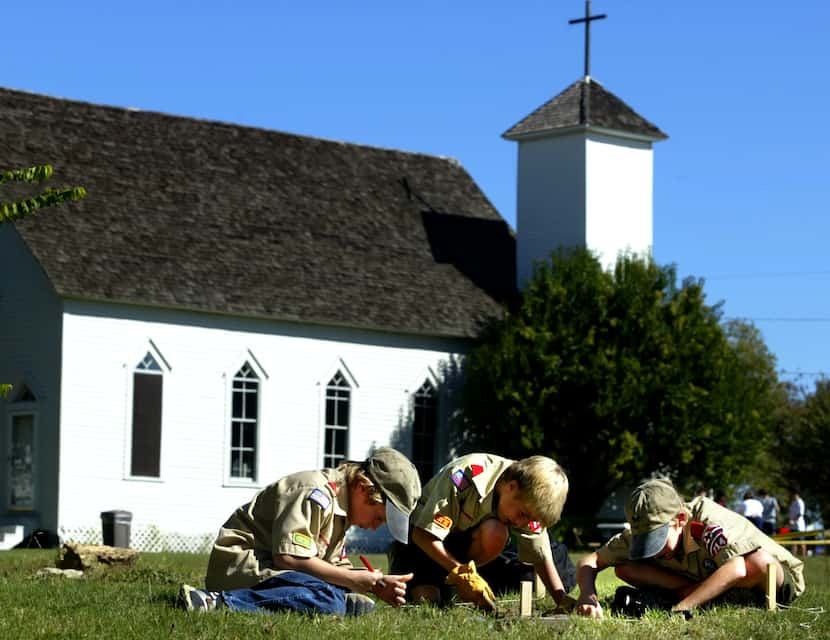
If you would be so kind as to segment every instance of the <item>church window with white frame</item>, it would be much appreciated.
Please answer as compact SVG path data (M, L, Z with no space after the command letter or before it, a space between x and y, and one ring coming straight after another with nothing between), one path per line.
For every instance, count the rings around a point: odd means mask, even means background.
M325 407L325 429L323 467L334 468L346 460L348 455L348 440L350 420L351 387L340 370L332 378L326 386Z
M412 461L416 468L423 483L431 479L434 472L435 458L435 441L437 433L438 412L436 388L427 378L413 396L412 454Z
M152 353L148 352L136 366L133 375L132 439L130 475L140 477L160 477L163 377L162 370Z
M229 475L232 480L257 481L257 447L258 439L260 380L250 364L246 362L235 375L232 382L230 457Z

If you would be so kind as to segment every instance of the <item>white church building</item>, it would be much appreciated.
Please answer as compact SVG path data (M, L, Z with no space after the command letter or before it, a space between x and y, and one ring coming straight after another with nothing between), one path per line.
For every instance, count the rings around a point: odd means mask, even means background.
M230 124L92 104L0 88L0 169L52 163L57 183L87 187L87 199L0 226L0 381L15 387L0 406L0 548L7 548L33 530L44 529L81 542L101 542L101 512L116 509L132 512L132 547L149 550L205 550L224 519L258 489L288 473L363 458L376 446L391 445L410 455L426 478L452 455L448 428L458 403L464 359L483 323L499 314L517 295L534 262L560 246L587 245L612 263L620 250L649 251L652 243L652 144L666 136L594 80L582 78L503 134L518 143L517 231L512 230L457 160L338 142Z

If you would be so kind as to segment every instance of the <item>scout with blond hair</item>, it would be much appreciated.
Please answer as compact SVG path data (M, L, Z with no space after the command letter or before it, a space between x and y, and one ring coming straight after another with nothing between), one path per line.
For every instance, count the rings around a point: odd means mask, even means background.
M456 587L459 597L490 611L495 605L495 598L491 588L476 568L487 564L499 556L514 532L517 540L519 560L533 566L558 604L566 595L552 556L550 541L545 529L560 520L568 489L567 477L559 465L549 457L535 456L516 461L490 454L474 453L454 460L440 470L424 487L423 494L411 516L412 542L408 545L397 543L391 549L391 571L415 574L408 592L413 601L439 602L448 599L445 584Z

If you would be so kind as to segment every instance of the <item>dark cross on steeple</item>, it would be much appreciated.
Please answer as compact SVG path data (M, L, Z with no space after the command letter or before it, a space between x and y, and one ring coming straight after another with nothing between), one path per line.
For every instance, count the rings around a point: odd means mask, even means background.
M583 18L569 20L569 24L574 24L585 23L585 65L584 70L586 79L590 77L590 25L592 21L604 19L607 17L606 14L601 14L592 16L590 7L591 3L591 0L586 0L585 5L586 6L585 17Z

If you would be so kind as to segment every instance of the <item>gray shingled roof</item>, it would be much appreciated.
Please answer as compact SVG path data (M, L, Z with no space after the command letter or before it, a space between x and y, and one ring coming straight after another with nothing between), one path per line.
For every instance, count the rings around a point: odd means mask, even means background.
M656 141L669 137L653 124L638 114L622 100L607 90L595 80L588 81L584 78L575 82L558 95L538 108L504 133L503 138L513 139L577 127L597 127L632 134Z
M56 167L51 186L84 185L89 193L85 200L35 215L14 224L60 296L430 335L472 337L482 319L501 313L501 303L515 294L515 243L512 231L465 170L452 159L337 142L217 122L89 104L0 88L0 168L49 163Z

